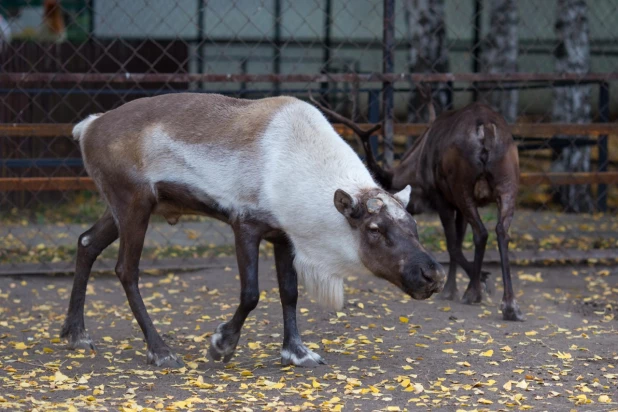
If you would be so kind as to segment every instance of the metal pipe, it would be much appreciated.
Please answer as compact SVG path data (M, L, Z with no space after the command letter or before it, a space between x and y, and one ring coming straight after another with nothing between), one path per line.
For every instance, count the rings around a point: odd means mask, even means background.
M324 27L323 54L323 63L321 73L328 75L330 71L331 50L332 44L331 45L332 15L332 0L325 0L325 7L324 14L325 12ZM320 86L323 101L327 103L329 102L328 96L329 88L329 82L322 82Z
M89 0L89 6L90 12L88 22L89 20L89 36L90 38L94 37L95 21L95 0Z
M205 7L202 0L197 0L198 14L198 25L197 42L196 51L197 65L196 69L198 74L204 74L204 48L205 20ZM200 90L204 88L204 83L205 82L201 81L197 84Z
M394 158L393 138L394 132L393 128L394 116L394 92L393 83L390 79L383 81L383 117L384 139L384 162L388 167L392 166ZM394 72L394 18L395 0L384 0L383 15L383 74L390 74Z
M379 91L370 91L368 94L368 121L371 123L378 123L379 121L380 114L379 95ZM369 138L370 143L370 147L376 159L380 158L379 157L378 150L378 135L374 135Z
M529 82L533 81L546 82L550 81L557 82L562 85L577 84L584 82L606 82L618 80L618 72L577 74L577 73L460 73L370 73L365 74L353 73L339 73L327 75L321 74L222 74L208 73L202 74L180 73L72 73L19 72L2 72L0 76L0 82L7 82L17 84L37 82L69 82L74 83L97 82L120 83L183 83L201 81L214 83L259 82L312 82L319 83L327 81L344 82L379 82L383 83L412 82L416 83L469 82L499 83L504 82Z
M604 123L609 122L610 108L609 83L605 82L600 83L599 98L599 122ZM598 172L606 172L608 169L608 135L600 135L597 142L598 148ZM602 183L598 185L597 192L597 206L599 211L603 212L607 212L607 184Z
M241 98L245 98L247 94L247 83L245 82L241 82L240 84L240 88L239 97ZM246 74L248 71L248 64L247 59L245 59L241 61L240 69L241 67L241 73Z
M481 0L475 0L474 5L474 16L473 35L472 68L472 72L477 74L480 70L480 61L482 49L481 48L481 30L482 18L481 20L483 5ZM475 89L473 92L473 101L478 101L478 91Z
M281 0L275 0L274 21L274 39L273 43L274 47L273 66L273 72L276 76L281 74L281 45L282 47L281 38ZM273 83L273 94L276 96L280 94L281 85L279 81L275 80Z

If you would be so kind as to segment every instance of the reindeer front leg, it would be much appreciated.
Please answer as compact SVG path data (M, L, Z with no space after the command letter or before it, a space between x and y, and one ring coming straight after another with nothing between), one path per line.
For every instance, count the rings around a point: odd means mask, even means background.
M296 310L298 294L297 281L297 273L293 265L293 252L291 244L286 240L274 244L274 250L280 297L283 311L284 327L284 336L283 345L281 353L281 362L283 366L293 364L297 366L312 367L321 364L325 364L325 361L317 354L308 349L303 343L297 328L296 315Z
M120 248L118 262L116 266L116 272L124 289L131 309L144 335L147 345L147 362L160 367L179 368L183 366L182 360L176 356L165 343L157 331L148 313L139 289L139 263L151 212L155 204L147 188L130 188L133 193L130 199L124 201L116 199L116 210L120 211L117 217L119 224Z
M238 222L232 224L235 236L235 244L241 284L241 290L240 303L232 319L228 322L223 323L218 326L215 333L212 337L209 353L214 360L222 360L227 363L232 358L239 340L241 329L249 313L257 306L259 299L258 268L259 246L264 232L260 225L247 222Z

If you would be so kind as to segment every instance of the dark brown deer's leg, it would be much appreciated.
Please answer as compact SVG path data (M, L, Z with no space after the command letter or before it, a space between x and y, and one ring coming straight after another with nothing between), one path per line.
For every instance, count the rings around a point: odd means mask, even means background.
M475 248L474 260L469 284L462 298L462 302L467 304L478 303L482 301L481 269L488 237L487 231L472 200L465 200L462 208L460 209L472 227L473 233L473 237Z
M231 320L219 325L212 337L209 353L213 359L228 362L232 358L239 340L241 329L248 315L257 305L259 301L258 267L259 247L264 231L259 225L245 222L232 223L235 236L235 242L238 265L240 274L241 288L240 304Z
M470 279L473 269L473 264L468 261L463 253L462 246L468 224L463 213L460 211L456 211L457 246L456 257L457 262L464 270ZM490 273L486 271L481 270L481 282L485 287L486 291L491 294L493 289L490 281L489 280Z
M287 240L274 244L274 249L279 290L283 310L284 330L284 336L281 354L281 361L282 365L288 365L293 364L297 366L316 366L320 364L325 364L324 360L317 354L308 349L302 342L300 335L297 328L296 315L296 308L298 295L297 282L297 274L293 264L293 252L291 244Z
M147 356L148 363L158 366L176 368L184 365L165 343L157 331L151 319L148 314L139 290L139 263L150 216L154 206L154 202L150 193L134 191L129 201L116 209L120 211L118 216L120 236L120 251L116 271L124 289L131 309L145 337L148 351Z
M455 225L454 210L440 201L438 209L439 214L444 231L446 240L447 248L449 255L449 270L447 280L443 290L439 295L440 298L446 300L453 300L456 298L458 290L456 281L457 263L457 231Z
M501 308L504 320L523 321L524 319L520 309L515 299L510 271L510 266L508 252L508 246L510 239L508 232L512 221L515 205L515 200L514 196L506 195L499 195L497 202L499 215L496 230L498 244L501 261L501 265L504 288L504 293Z
M76 267L68 312L61 333L61 337L67 338L70 349L77 349L96 350L95 346L85 329L84 316L84 308L87 286L93 264L102 251L118 238L118 229L108 208L102 217L88 230L79 237L77 250Z
M457 263L463 268L469 278L472 279L472 274L474 270L473 265L465 257L462 250L462 245L467 225L468 224L463 213L449 206L442 200L438 201L438 211L445 234L450 261L449 262L449 272L446 284L443 290L439 295L441 299L452 300L457 296L457 286L456 281ZM489 292L489 287L486 282L490 272L481 271L481 282Z

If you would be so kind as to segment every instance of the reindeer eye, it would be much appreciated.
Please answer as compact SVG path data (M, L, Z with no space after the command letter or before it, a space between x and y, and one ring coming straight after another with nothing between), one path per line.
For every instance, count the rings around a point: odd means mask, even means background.
M380 231L380 229L378 225L374 223L371 223L368 227L369 231L372 233L379 233Z

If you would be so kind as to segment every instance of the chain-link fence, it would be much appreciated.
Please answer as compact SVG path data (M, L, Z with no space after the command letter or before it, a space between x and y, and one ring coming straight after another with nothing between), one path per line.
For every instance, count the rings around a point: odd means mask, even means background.
M474 100L488 101L506 117L519 144L522 179L519 206L511 231L515 258L597 259L614 257L618 219L605 212L618 207L618 194L612 184L618 182L616 135L611 113L616 110L618 75L618 4L610 0L424 0L214 0L4 0L0 5L0 151L1 155L0 200L0 271L16 273L71 270L77 239L105 210L84 170L78 147L70 137L72 125L87 115L112 109L136 98L180 91L213 92L249 99L281 94L306 98L310 89L331 107L363 124L384 121L383 135L373 139L380 158L389 163L395 162L425 128L426 102L417 91L418 82L430 83L437 112L461 107ZM232 253L232 234L224 224L205 218L189 218L172 227L153 217L145 248L143 267L199 267L207 258ZM429 214L420 219L422 241L435 251L446 250L438 218ZM100 267L113 267L117 248L110 247L99 261ZM495 218L494 207L482 211L489 228ZM357 143L344 127L338 128L356 149ZM465 238L464 248L472 248L471 238ZM489 251L496 245L490 236Z

